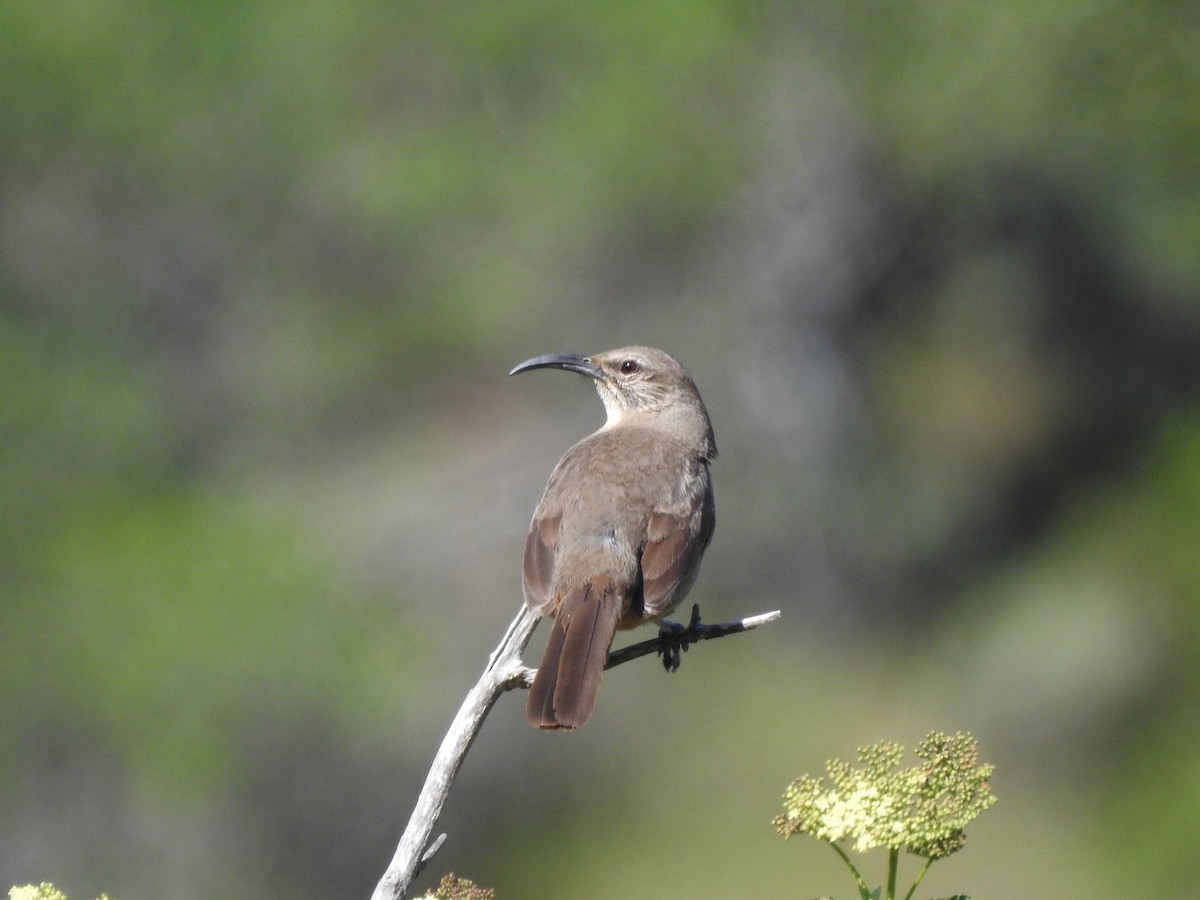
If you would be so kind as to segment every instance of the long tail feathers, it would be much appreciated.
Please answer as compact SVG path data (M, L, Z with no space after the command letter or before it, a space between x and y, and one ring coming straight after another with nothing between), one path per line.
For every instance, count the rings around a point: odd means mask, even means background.
M527 697L526 712L527 720L531 726L546 729L560 728L555 715L554 692L561 653L566 631L560 620L556 619L544 650L542 662L537 671Z
M575 729L586 723L594 709L604 668L622 609L622 597L606 579L598 579L566 595L561 603L538 670L527 699L526 713L529 724L544 729Z

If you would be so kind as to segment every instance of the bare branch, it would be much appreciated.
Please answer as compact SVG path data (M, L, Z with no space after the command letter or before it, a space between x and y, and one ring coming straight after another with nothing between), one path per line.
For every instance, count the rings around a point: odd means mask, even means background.
M445 840L443 833L431 845L430 836L447 799L453 782L489 711L502 693L515 688L528 688L536 671L522 664L521 656L539 619L523 605L490 658L480 679L468 693L439 748L407 826L391 862L373 892L372 900L403 900L416 876ZM775 612L717 625L702 625L697 606L688 627L664 622L658 637L609 654L607 668L656 652L664 653L677 664L679 650L686 650L688 644L747 630L778 618L781 613Z
M454 779L488 712L503 692L516 687L526 687L532 678L522 662L520 655L530 638L539 618L523 606L492 655L480 679L468 694L453 721L436 755L408 824L391 862L372 895L372 900L403 900L417 873L434 827L447 798Z

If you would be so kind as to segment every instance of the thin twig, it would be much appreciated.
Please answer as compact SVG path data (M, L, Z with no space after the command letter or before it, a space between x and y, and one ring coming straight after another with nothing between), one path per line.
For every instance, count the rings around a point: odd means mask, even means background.
M608 669L646 655L670 653L675 645L685 653L690 644L749 630L779 619L781 615L779 610L729 622L707 625L699 622L698 605L693 610L692 620L688 626L682 626L667 622L663 623L663 630L654 638L624 647L610 652L605 668Z
M480 679L468 693L439 748L407 826L390 864L374 890L371 900L403 900L417 874L440 847L446 835L441 835L431 846L430 836L449 794L453 782L490 709L505 690L530 687L535 671L522 664L521 657L539 618L523 606L491 656ZM685 649L689 643L736 633L779 618L779 611L719 625L702 625L696 609L689 627L666 623L657 638L610 653L606 669L655 652L671 653L673 648Z

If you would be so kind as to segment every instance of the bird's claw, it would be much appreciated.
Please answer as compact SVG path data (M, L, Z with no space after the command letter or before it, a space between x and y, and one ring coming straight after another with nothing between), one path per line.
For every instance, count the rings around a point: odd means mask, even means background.
M664 669L669 672L676 672L680 666L682 653L687 651L691 643L699 640L704 628L700 616L699 604L694 604L689 622L685 625L664 619L660 621L659 638L661 645L658 653L662 657Z

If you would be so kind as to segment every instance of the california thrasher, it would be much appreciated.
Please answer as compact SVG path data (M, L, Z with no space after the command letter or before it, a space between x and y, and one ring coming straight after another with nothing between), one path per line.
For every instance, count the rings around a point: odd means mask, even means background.
M569 449L554 469L533 517L524 552L523 579L525 602L532 612L556 618L527 700L526 715L530 724L545 729L575 729L586 723L594 708L606 659L617 629L659 620L674 610L692 586L715 525L715 508L708 466L717 453L708 414L691 377L675 359L661 350L635 346L591 355L552 354L529 359L513 369L510 375L538 368L561 368L593 378L608 415L604 426Z

